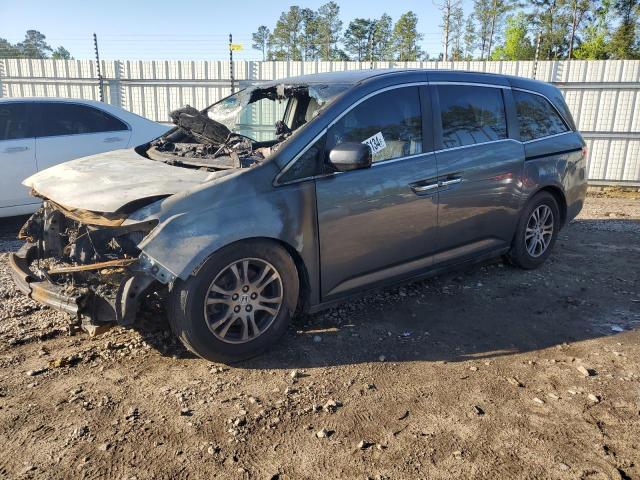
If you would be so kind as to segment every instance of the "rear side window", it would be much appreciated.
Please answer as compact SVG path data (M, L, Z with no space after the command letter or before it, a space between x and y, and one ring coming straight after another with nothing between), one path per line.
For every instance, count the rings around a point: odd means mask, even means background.
M403 87L380 93L362 102L347 113L329 130L327 140L327 148L330 149L339 144L347 142L358 142L368 144L372 150L374 162L392 159L422 153L422 125L419 92L418 87Z
M566 132L569 130L568 128L558 113L547 99L539 95L521 91L513 90L513 94L515 100L521 140L528 141Z
M451 148L499 140L507 138L507 127L503 96L500 88L459 85L437 85L440 106L444 148Z
M30 132L27 115L27 107L25 103L0 103L0 140L13 140L27 138L33 136Z
M92 107L76 104L45 102L36 105L37 117L39 120L39 126L37 136L42 137L80 134L128 130L126 124L114 117L102 111Z

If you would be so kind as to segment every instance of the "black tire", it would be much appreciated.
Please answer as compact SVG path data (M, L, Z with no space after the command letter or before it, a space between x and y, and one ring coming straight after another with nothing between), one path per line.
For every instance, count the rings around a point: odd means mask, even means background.
M170 294L168 309L169 322L173 331L189 351L205 359L216 362L231 363L238 362L256 356L271 346L284 334L297 306L299 287L298 276L294 261L286 250L273 241L263 240L248 240L235 243L221 249L208 258L199 270L186 281L176 280ZM256 337L243 343L227 343L218 338L210 329L205 318L205 298L208 298L210 286L216 277L235 261L239 261L246 258L258 259L268 262L280 275L282 290L282 301L278 312L267 327Z
M533 269L537 268L543 264L549 256L556 241L560 227L560 214L558 205L554 196L548 192L544 191L537 194L529 200L523 209L517 227L510 251L507 256L510 263L524 269ZM529 221L534 211L543 205L548 207L551 211L553 216L553 229L551 237L547 247L542 253L537 256L532 255L527 248L525 237Z

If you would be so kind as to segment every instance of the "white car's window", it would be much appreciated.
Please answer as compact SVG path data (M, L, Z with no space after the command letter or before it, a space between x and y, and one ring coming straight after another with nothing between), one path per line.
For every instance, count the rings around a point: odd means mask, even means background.
M92 107L77 104L65 103L46 102L35 105L36 113L35 118L38 118L40 123L37 134L38 137L68 135L105 132L127 130L128 128L126 124L120 120L105 112Z
M25 103L2 103L0 106L0 141L5 140L13 140L32 137L33 136L30 130L27 113L27 108Z

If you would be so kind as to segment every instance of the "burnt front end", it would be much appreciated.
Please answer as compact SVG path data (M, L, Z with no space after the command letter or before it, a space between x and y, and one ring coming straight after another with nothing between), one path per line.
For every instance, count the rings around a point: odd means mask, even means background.
M141 301L152 289L155 279L140 267L138 243L156 226L157 221L125 222L125 216L117 214L97 214L92 212L69 209L46 200L42 208L29 219L18 236L26 242L20 250L12 254L9 259L13 278L18 288L34 300L73 315L90 334L115 324L132 325Z

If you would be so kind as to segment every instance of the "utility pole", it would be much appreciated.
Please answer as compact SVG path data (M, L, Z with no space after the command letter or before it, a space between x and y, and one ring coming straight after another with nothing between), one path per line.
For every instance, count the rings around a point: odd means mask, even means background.
M233 51L232 46L233 41L231 32L229 35L229 47L230 69L231 91L232 95L235 92L234 77Z
M93 33L94 47L95 51L96 63L97 73L99 84L99 93L100 101L104 103L103 77L102 79L101 71L99 55L98 45L96 33Z

